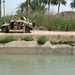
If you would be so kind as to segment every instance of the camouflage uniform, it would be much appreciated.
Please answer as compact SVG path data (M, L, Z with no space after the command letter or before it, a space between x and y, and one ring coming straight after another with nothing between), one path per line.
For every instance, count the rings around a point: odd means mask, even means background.
M15 20L14 25L14 33L17 33L17 25Z

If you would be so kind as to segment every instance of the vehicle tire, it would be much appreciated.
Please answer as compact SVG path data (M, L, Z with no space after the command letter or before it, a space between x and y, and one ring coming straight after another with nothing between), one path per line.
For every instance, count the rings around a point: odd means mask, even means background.
M2 27L1 30L2 32L7 33L9 32L8 28L6 27Z

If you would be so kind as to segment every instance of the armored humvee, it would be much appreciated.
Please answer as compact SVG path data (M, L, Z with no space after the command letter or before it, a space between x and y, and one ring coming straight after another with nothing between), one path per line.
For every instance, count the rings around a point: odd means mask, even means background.
M14 22L16 22L17 28L17 30L22 30L23 28L22 24L23 25L24 23L25 27L25 32L28 33L29 33L31 29L32 31L35 25L35 23L33 22L27 22L26 20L22 20L18 19L20 20L11 20L10 23L6 23L2 25L1 26L1 31L7 33L10 31L8 30L14 30Z

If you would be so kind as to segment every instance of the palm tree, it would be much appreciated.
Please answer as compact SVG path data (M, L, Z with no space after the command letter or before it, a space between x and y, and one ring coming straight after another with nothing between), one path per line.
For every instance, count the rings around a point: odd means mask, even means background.
M64 0L58 0L58 14L59 12L61 3L63 5L66 5L67 2Z
M36 11L37 10L38 11L46 9L45 8L44 2L41 0L29 0L29 5L31 9L31 10Z
M28 18L29 12L30 11L34 11L32 12L37 11L41 11L41 10L45 11L46 9L45 10L45 5L43 1L41 0L26 0L26 1L22 3L18 6L18 10L15 12L19 13L19 12L23 13L25 9L26 11L26 18Z
M20 13L18 12L24 13L26 9L26 18L28 18L28 12L29 0L25 0L27 1L21 3L19 6L17 11L15 12Z
M39 4L38 0L31 0L33 1L29 1L29 3L30 7L33 11L38 10Z
M48 14L50 10L50 8L51 0L49 0L48 3Z
M71 8L74 9L75 7L75 0L71 0L73 1L70 3Z
M52 0L44 0L44 3L48 5L48 15L50 11L50 5Z
M28 12L29 0L26 0L26 18L28 18L28 13L30 12Z
M66 3L66 0L53 0L52 3L54 5L58 5L58 14L59 12L61 3L62 5L66 5L67 1Z
M0 23L1 21L1 0L0 1Z
M25 5L26 7L25 2L24 2L20 4L19 7L22 13L23 12L24 12L25 7Z

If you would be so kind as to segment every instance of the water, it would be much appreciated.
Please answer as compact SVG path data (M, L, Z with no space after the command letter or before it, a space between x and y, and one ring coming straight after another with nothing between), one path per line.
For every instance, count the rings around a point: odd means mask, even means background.
M0 75L75 75L75 56L71 56L57 55L0 55Z

